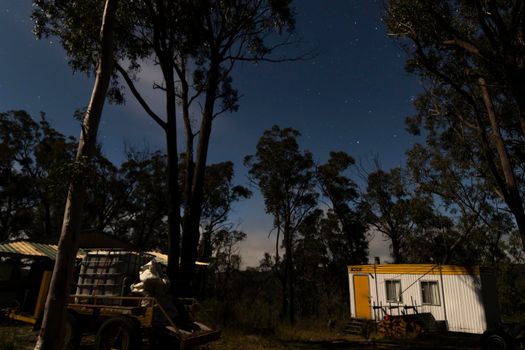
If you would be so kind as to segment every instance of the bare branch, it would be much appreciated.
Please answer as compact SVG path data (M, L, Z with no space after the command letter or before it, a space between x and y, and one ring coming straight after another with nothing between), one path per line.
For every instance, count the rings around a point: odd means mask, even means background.
M477 56L481 56L479 49L474 45L470 42L463 40L459 38L455 37L454 39L446 40L442 43L445 45L450 46L454 46L459 47L464 49L470 53L475 55Z
M115 64L117 69L123 77L134 96L150 117L160 126L164 129L167 129L167 124L153 111L142 97L136 88L132 80L124 68L117 62Z
M158 89L163 91L167 91L165 87L154 82L153 84L153 88L154 90Z

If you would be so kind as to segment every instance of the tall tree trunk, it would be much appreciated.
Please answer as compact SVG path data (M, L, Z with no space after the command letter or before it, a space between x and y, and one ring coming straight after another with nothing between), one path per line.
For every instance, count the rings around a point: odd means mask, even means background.
M180 249L180 206L179 175L179 164L177 140L176 110L175 83L173 77L173 69L170 63L161 64L166 82L166 104L167 114L166 135L167 147L168 169L168 275L171 282L172 293L180 288L176 283L179 271Z
M525 68L519 67L517 63L515 63L510 65L506 65L505 69L509 85L519 110L519 121L522 137L525 141ZM519 57L521 61L521 54Z
M285 236L286 238L285 251L286 255L285 264L288 288L288 311L287 311L289 319L290 324L294 326L295 320L295 313L294 282L293 259L293 253L292 240L293 236L291 231Z
M51 350L64 348L64 324L71 281L74 275L76 254L78 249L78 241L84 202L86 192L85 181L89 173L85 171L84 167L88 167L96 147L96 138L99 124L111 75L113 62L113 26L117 5L117 0L107 0L105 5L101 29L101 52L98 64L95 83L90 100L82 126L75 164L82 170L77 176L73 178L69 188L63 221L61 235L58 246L58 251L44 313L43 322L36 345L34 350Z
M195 229L197 233L192 233L191 222L191 216L193 212L192 205L194 200L193 183L195 165L194 160L194 136L191 124L189 107L188 92L189 88L184 76L182 79L179 75L181 79L181 103L182 113L185 129L186 146L185 150L186 164L186 170L184 176L183 190L184 192L184 204L183 206L184 216L182 220L183 232L181 268L182 273L178 276L178 281L181 285L181 291L184 296L193 296L195 290L192 290L191 283L193 273L188 270L185 263L188 259L184 252L189 253L189 243L188 237L198 235L198 227ZM198 246L198 237L196 240ZM192 267L195 265L192 262Z
M289 306L288 289L288 282L287 284L288 278L286 266L284 263L283 270L283 274L279 277L281 284L282 306L280 316L281 320L286 320L288 317Z
M202 209L204 180L209 143L212 127L217 87L219 80L219 70L220 68L218 59L212 59L210 71L207 83L206 97L204 107L199 136L197 151L197 157L194 172L192 187L191 203L189 203L189 211L184 213L183 232L181 255L181 273L179 281L182 285L185 294L193 294L193 288L192 283L195 273L195 263L198 253L198 245L200 233L199 228Z
M181 101L182 115L184 123L186 140L185 152L186 160L186 172L184 178L184 213L189 213L192 200L192 185L194 173L194 136L190 118L189 103L189 87L185 75L185 66L184 64L181 71L180 69L179 77L181 81Z
M503 138L494 107L485 79L480 77L478 81L481 89L483 100L487 114L489 118L492 130L492 137L503 173L505 181L505 188L501 192L505 194L504 199L515 218L521 238L524 251L525 249L525 212L517 184L515 175Z
M395 235L391 235L390 237L392 245L392 255L394 259L394 263L399 264L399 263L403 263L403 257L401 251L401 244L398 236L397 234Z
M211 239L213 228L209 226L204 229L202 243L201 261L210 262L212 255L212 246ZM207 272L208 269L200 269L199 273L200 277L199 278L199 292L198 294L200 298L205 298L207 294L206 292Z

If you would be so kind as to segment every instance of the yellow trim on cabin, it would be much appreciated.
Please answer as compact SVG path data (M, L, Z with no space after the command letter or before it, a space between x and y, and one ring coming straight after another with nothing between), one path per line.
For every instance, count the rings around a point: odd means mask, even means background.
M380 274L407 274L424 275L422 274L431 275L440 275L440 265L434 264L383 264L375 265L372 264L368 265L352 265L348 266L348 273L356 274L363 273L371 274L375 273ZM479 266L468 267L455 265L441 265L441 275L479 275L480 271Z

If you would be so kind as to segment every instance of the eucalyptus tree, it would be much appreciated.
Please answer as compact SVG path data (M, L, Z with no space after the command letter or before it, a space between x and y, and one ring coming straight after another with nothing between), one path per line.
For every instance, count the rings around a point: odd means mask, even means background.
M206 164L213 122L218 115L238 109L238 94L232 83L232 74L235 64L240 61L278 61L283 60L270 55L278 48L293 42L294 13L289 0L249 0L163 1L143 0L123 3L118 16L116 67L111 95L122 102L122 87L118 80L117 72L125 82L129 90L146 112L163 130L166 138L168 161L168 230L169 274L172 279L178 278L181 288L186 292L190 289L199 238L199 226L202 209ZM62 41L74 68L84 71L92 71L94 67L92 34L97 27L96 9L100 7L100 0L62 2L47 0L34 0L37 7L34 15L37 35L57 35ZM155 112L136 83L141 66L147 61L160 68L162 82L154 83L154 88L163 92L165 99L162 113ZM178 118L182 119L184 138L184 153L189 160L185 173L181 191L179 181ZM287 33L284 39L273 39L271 33L282 34ZM181 192L184 200L182 218L180 212ZM182 229L182 248L180 247L181 225Z
M35 222L30 235L34 237L42 236L55 239L59 234L63 215L63 210L66 200L68 184L62 180L68 177L70 170L70 163L74 158L77 141L74 137L67 137L54 129L42 113L33 137L31 149L27 154L22 169L31 179L32 183L31 187L38 199L34 217Z
M25 111L12 111L0 113L0 240L2 241L22 235L30 230L36 198L32 189L32 179L24 170L22 165L33 161L32 150L35 144L35 133L39 126Z
M324 223L328 235L327 240L332 255L337 264L344 266L351 264L355 264L366 263L368 256L368 242L366 236L366 228L359 205L360 197L357 185L346 173L351 166L355 165L355 160L348 154L344 152L330 152L330 158L326 163L318 166L316 176L322 195L328 199L329 203L329 208Z
M69 178L76 167L73 163L75 149L78 143L74 137L67 137L54 128L43 112L38 119L30 115L25 111L10 111L0 114L0 146L1 150L0 171L0 224L5 235L0 240L9 238L26 237L37 240L50 241L56 240L59 234L68 188L68 182L64 180ZM83 229L91 228L101 231L105 230L121 203L126 192L118 175L117 167L102 155L100 147L96 147L90 167L84 169L87 180L87 189L85 209L83 215Z
M98 147L94 155L87 184L88 189L86 195L86 201L84 211L82 226L82 230L94 230L100 232L110 232L111 223L121 216L122 209L124 208L130 196L131 192L130 186L123 178L120 169L109 160L103 156L101 147Z
M524 172L525 120L525 65L523 59L525 48L523 40L525 33L525 3L520 1L477 0L443 1L391 0L387 11L386 20L390 33L408 52L407 69L422 78L426 88L416 101L417 114L408 121L411 131L417 134L424 130L427 147L440 152L431 152L469 167L474 177L483 179L488 189L503 202L512 214L520 234L523 248L525 248ZM429 162L440 162L438 158Z
M145 251L156 250L166 252L165 239L167 210L166 206L167 196L166 155L159 151L151 153L144 151L128 150L126 161L118 168L117 181L112 185L117 187L118 194L115 198L111 197L108 205L102 206L110 209L115 208L116 212L111 217L108 223L107 229L116 236L129 241ZM107 190L112 193L115 189Z
M238 249L238 244L246 238L246 234L238 229L236 224L229 219L235 202L251 197L252 193L248 188L235 184L233 180L234 176L234 166L231 161L207 165L204 187L204 198L202 207L201 226L202 236L199 243L199 261L210 262L210 266L199 270L199 293L202 297L207 291L209 279L214 281L213 286L224 286L226 290L219 290L213 291L219 298L229 293L229 285L231 273L240 267L241 259ZM212 278L208 277L213 274Z
M471 155L458 151L462 147L454 145L455 152L444 152L438 144L430 143L425 146L416 144L408 153L408 167L410 171L412 180L417 184L418 191L436 199L439 204L439 212L429 216L429 224L432 229L426 231L424 236L418 235L415 239L423 246L427 246L432 252L418 252L419 257L433 256L434 260L443 263L469 263L494 262L505 256L505 244L515 229L512 223L512 215L507 211L503 202L492 190L489 183L482 177L478 175L478 169L472 167L470 160ZM453 142L451 137L448 142Z
M395 168L387 172L380 169L368 175L366 192L361 203L361 207L366 221L370 227L384 235L390 242L391 254L396 264L409 261L410 250L414 248L408 244L412 237L428 228L428 224L432 219L434 215L432 204L432 198L417 192L411 184L407 173L400 168Z
M264 197L266 212L273 216L273 228L276 232L275 264L283 267L278 271L282 289L282 315L289 318L291 323L295 322L294 283L295 277L293 252L299 227L304 220L316 206L318 195L316 191L315 170L311 152L301 151L296 139L301 135L297 130L290 128L282 129L276 125L265 131L257 144L256 153L245 157L245 163L249 168L249 174L252 180L258 187ZM281 264L279 248L280 243L284 249L284 260Z
M294 247L294 268L296 272L295 284L296 286L296 296L297 312L300 319L311 317L319 317L322 312L328 310L319 310L324 306L323 302L327 294L334 292L334 283L340 280L332 268L333 255L332 257L329 249L330 243L325 234L323 222L324 216L324 211L318 208L307 215L298 228L297 238ZM342 264L341 268L345 268L346 264Z
M89 166L96 149L96 138L99 124L109 84L113 61L113 26L117 5L117 0L107 0L102 15L102 23L100 27L99 47L96 76L90 100L83 119L75 162L76 171L72 175L68 191L57 255L46 301L42 323L35 349L61 349L66 346L64 337L67 299L74 273L86 188L85 182L89 173L85 171Z
M2 193L9 196L2 201L7 212L13 212L15 220L6 219L1 221L6 235L14 237L21 235L37 239L55 239L59 232L67 191L67 184L64 180L70 171L70 163L74 158L74 153L77 143L75 138L65 136L52 127L44 113L37 118L22 110L0 113L0 145L2 149L1 164ZM18 230L8 227L17 223L16 217L25 217Z
M201 226L202 236L199 255L201 261L209 261L215 248L220 245L215 244L225 240L215 236L219 231L224 238L226 233L236 231L233 229L234 225L228 220L232 210L232 205L236 202L240 200L249 198L252 194L248 188L239 185L235 185L233 181L234 173L233 163L229 161L208 165L207 167L204 188L204 195L202 209Z

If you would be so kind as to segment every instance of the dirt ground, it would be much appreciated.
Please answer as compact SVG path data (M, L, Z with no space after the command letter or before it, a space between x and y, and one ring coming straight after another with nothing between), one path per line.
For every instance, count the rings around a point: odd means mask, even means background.
M198 350L281 350L302 349L319 350L323 349L332 350L355 349L434 349L457 350L479 349L479 336L475 335L450 333L444 334L429 334L410 339L378 339L370 340L352 337L341 334L328 332L321 337L317 336L318 339L304 339L304 334L279 336L275 335L267 336L248 334L239 334L225 333L220 340L198 348ZM0 350L26 350L33 349L37 333L32 331L31 327L23 325L0 325ZM83 338L81 350L94 350L94 336Z
M461 350L479 349L479 335L455 334L436 334L434 335L423 335L417 338L409 339L378 339L370 340L359 338L354 338L342 335L333 339L313 340L299 340L289 339L285 340L273 337L261 337L253 335L243 335L235 338L230 335L226 335L220 340L214 343L201 347L201 349L218 350L242 349L249 350L255 349L260 350L264 349L273 350L283 349L287 350L296 349L305 349L318 350L323 349L332 350L355 349L430 349Z

